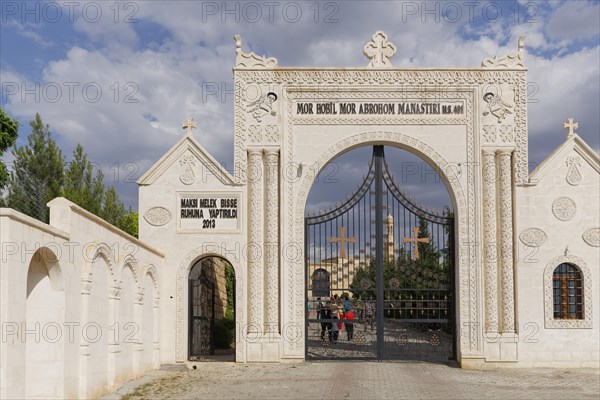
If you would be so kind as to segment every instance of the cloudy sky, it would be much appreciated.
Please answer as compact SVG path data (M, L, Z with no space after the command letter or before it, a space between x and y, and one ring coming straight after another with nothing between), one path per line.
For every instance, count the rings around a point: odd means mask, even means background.
M230 169L233 160L232 71L235 55L233 34L241 34L244 50L276 57L280 66L367 66L361 49L375 31L383 29L399 50L392 61L395 67L478 67L485 57L515 53L519 35L526 35L526 64L529 69L529 150L531 163L539 163L564 140L563 121L572 116L579 124L578 133L598 152L600 127L599 70L600 5L595 1L541 2L509 1L496 2L292 1L203 1L72 1L68 2L2 1L1 6L0 43L1 102L6 111L21 122L19 144L23 144L30 131L29 122L38 111L69 159L76 144L81 143L90 158L103 170L107 185L115 185L125 203L137 209L137 178L182 136L181 124L189 114L199 122L194 136L218 159ZM357 160L365 163L369 157L368 149L338 160L338 180L353 183L362 175ZM313 205L329 201L325 190L310 197ZM419 163L408 155L405 162Z

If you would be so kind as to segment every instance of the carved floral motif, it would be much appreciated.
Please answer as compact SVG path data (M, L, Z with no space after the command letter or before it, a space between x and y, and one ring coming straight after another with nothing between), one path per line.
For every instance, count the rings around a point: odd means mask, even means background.
M148 210L144 215L144 219L150 224L156 226L161 226L167 224L170 220L172 216L170 211L163 207L153 207Z
M533 247L540 247L544 243L547 238L547 236L544 231L538 228L530 228L521 232L519 238L526 246Z
M568 221L573 219L576 213L576 204L570 197L563 196L554 200L552 207L552 211L556 218L562 221Z
M525 36L520 36L518 42L518 52L514 54L511 54L500 57L495 57L485 58L482 63L481 66L485 68L525 68L524 61L524 46Z
M590 228L583 233L582 237L586 244L587 244L593 247L600 247L600 228Z

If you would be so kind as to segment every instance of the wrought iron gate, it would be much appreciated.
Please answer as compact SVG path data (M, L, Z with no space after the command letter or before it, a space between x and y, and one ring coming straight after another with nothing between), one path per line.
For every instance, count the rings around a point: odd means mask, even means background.
M306 290L307 300L306 339L306 359L330 359L343 358L427 360L444 362L455 357L454 290L454 220L451 210L437 211L424 207L403 193L395 182L385 162L383 146L374 146L368 173L355 191L336 207L305 217Z
M188 339L189 347L188 353L191 360L214 354L214 342L213 338L214 334L215 310L215 283L211 280L206 267L203 268L203 262L199 262L191 269L188 282L189 286L189 337Z

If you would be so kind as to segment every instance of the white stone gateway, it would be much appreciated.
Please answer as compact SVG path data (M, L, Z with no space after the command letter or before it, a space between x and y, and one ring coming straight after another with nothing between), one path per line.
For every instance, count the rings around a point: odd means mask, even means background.
M486 59L478 69L394 69L389 60L397 50L383 32L377 32L363 50L369 61L366 68L300 68L279 66L277 60L242 51L240 37L236 35L234 174L230 174L193 137L194 120L184 123L185 134L139 181L140 240L134 239L64 199L51 200L49 226L9 209L0 210L2 253L0 275L2 327L0 393L1 398L84 398L97 396L162 363L184 363L190 359L190 271L202 259L216 256L229 262L235 270L235 361L240 362L304 361L306 354L306 278L304 226L306 200L316 175L331 159L358 147L368 145L394 146L421 157L436 169L449 191L455 218L454 339L456 359L464 368L530 367L599 367L599 331L600 157L574 132L578 125L569 118L567 140L530 174L528 170L526 80L523 37L515 54ZM122 340L130 333L135 340Z

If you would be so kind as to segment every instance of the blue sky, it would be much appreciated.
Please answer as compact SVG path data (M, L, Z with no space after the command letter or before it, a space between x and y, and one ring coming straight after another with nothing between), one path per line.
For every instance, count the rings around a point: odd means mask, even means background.
M571 116L580 124L577 131L597 152L600 147L600 85L599 72L600 4L596 1L542 2L510 1L485 2L303 1L249 1L237 2L205 1L74 1L70 2L2 1L0 5L0 74L2 107L20 122L20 145L31 131L28 123L38 111L69 159L78 141L104 174L107 185L115 185L125 203L137 209L137 186L134 181L182 136L181 123L191 114L200 125L194 136L225 166L233 165L233 124L232 71L235 55L233 34L241 34L244 49L278 58L280 66L366 66L362 48L376 30L384 30L398 49L392 61L395 67L478 67L485 57L515 53L518 37L525 34L529 89L528 118L530 162L539 163L565 139L562 123ZM340 160L339 180L355 185L358 161L367 164L366 152ZM315 204L329 201L325 188L310 200ZM443 197L433 195L432 201L442 201ZM407 155L407 163L416 161ZM215 94L208 89L219 87Z

